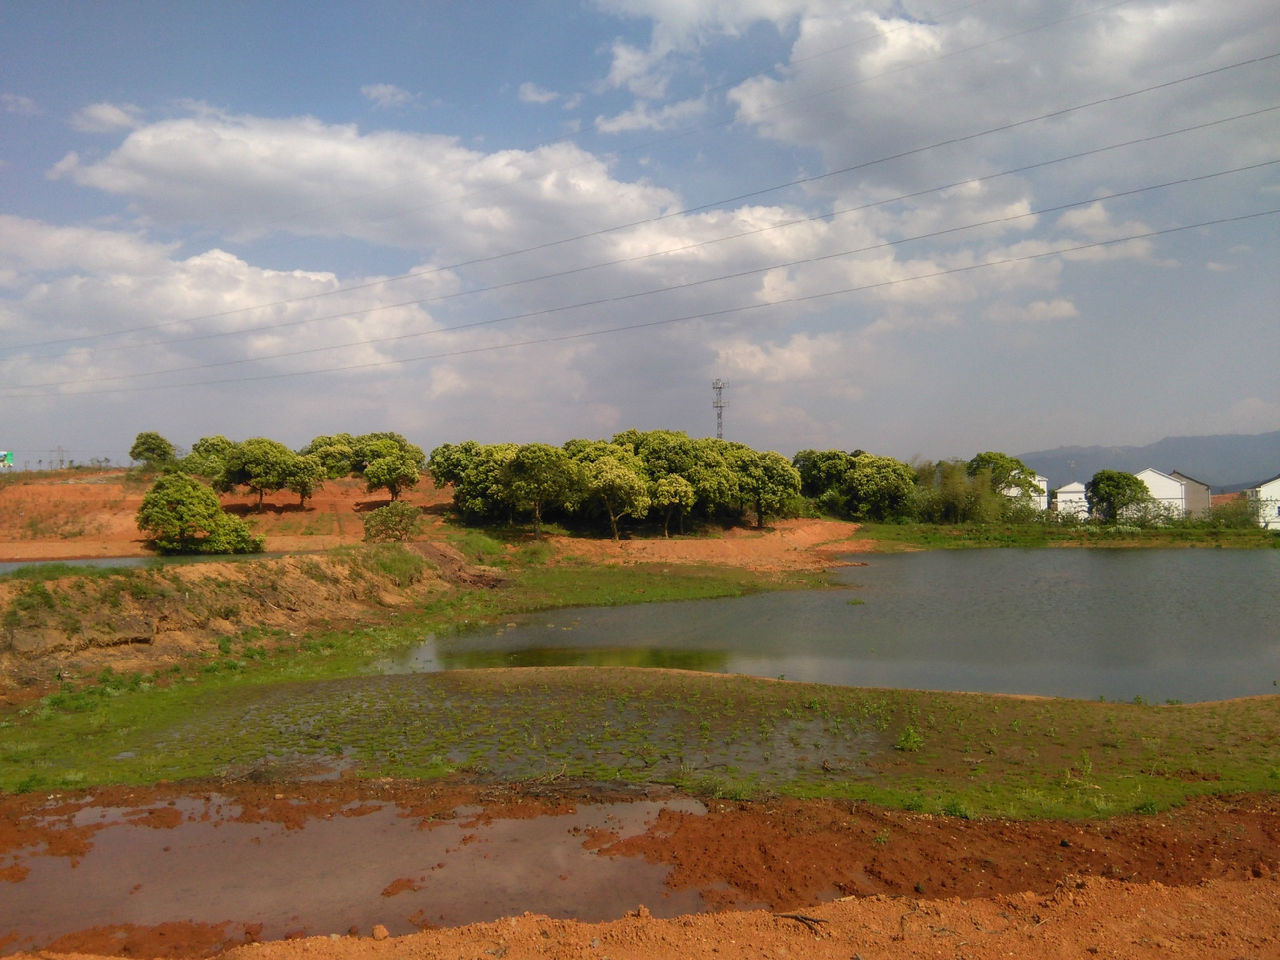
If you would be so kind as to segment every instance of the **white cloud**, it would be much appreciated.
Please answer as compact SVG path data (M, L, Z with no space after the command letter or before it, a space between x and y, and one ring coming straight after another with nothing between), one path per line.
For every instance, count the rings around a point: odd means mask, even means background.
M994 304L984 312L988 320L1003 324L1040 324L1073 319L1080 315L1074 303L1064 298L1056 298L1052 300L1037 300L1024 304L1002 302Z
M137 127L140 122L141 109L133 104L116 104L100 102L82 108L73 115L70 122L73 128L81 132L96 133L108 133Z
M0 93L0 111L19 115L32 116L37 115L40 111L35 101L25 96L8 93Z
M406 105L414 101L417 96L393 84L383 84L366 85L361 87L361 92L376 108L385 109Z
M701 98L694 98L654 109L648 102L637 102L632 109L613 117L597 117L595 124L597 130L603 133L615 133L642 130L662 131L691 122L706 113L707 103Z
M518 90L518 98L523 103L544 104L552 102L559 98L559 94L553 91L544 89L532 82L526 82L521 84Z

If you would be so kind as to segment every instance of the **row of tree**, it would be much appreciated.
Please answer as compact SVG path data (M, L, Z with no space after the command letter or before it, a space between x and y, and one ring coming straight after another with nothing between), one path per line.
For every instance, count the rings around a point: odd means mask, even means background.
M443 444L432 451L427 464L437 486L452 485L454 505L464 519L474 522L513 522L524 516L530 517L539 536L543 522L551 517L570 523L607 525L617 540L623 519L660 521L665 535L669 535L673 521L681 531L687 518L735 522L750 516L760 526L767 517L788 513L795 507L801 480L791 462L778 453L756 451L745 445L711 438L693 439L682 432L628 430L608 440L571 440L563 445L465 442Z
M194 443L189 454L179 457L173 444L156 432L138 434L129 456L153 469L174 470L206 479L216 492L229 492L242 488L257 496L260 510L265 495L287 489L297 495L303 506L326 481L353 475L364 479L367 491L387 490L393 501L417 484L425 467L425 452L395 432L379 432L353 436L347 433L316 437L305 447L297 452L276 441L258 436L236 443L221 435L202 438Z

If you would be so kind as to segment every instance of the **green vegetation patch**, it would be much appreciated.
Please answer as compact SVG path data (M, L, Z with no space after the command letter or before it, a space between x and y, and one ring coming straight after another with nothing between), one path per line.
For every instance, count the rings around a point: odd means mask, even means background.
M945 525L922 523L868 523L861 525L858 536L875 542L881 551L890 552L912 548L935 549L963 549L993 547L1185 547L1214 547L1240 549L1280 548L1280 535L1255 527L1218 527L1190 524L1174 524L1164 527L1146 527L1100 524L1063 524L1048 522L1011 523L992 522Z
M1280 698L1165 706L830 687L744 677L619 668L546 668L248 683L241 680L247 658L268 656L265 648L240 639L198 684L182 678L105 676L95 690L54 695L8 721L0 745L0 788L11 791L114 782L137 783L322 765L366 776L422 778L455 773L496 780L584 778L610 782L660 782L715 796L848 797L894 807L970 816L1091 817L1167 808L1194 794L1280 789Z

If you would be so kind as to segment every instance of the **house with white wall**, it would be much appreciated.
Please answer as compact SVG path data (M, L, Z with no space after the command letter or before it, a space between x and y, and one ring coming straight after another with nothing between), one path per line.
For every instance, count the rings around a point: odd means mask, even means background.
M1209 485L1186 475L1180 471L1174 470L1168 475L1184 483L1186 516L1194 518L1205 518L1210 515L1212 503L1212 492Z
M1186 490L1184 482L1170 475L1151 468L1147 468L1134 475L1145 484L1151 496L1170 517L1179 519L1186 516Z
M1280 530L1280 474L1247 491L1247 495L1254 508L1259 525L1268 530Z
M1030 497L1031 502L1035 509L1041 511L1047 510L1049 505L1048 481L1046 477L1033 473L1030 477L1033 487ZM1020 486L1007 486L1002 491L1003 495L1012 499L1020 498L1025 493Z
M1053 508L1059 516L1083 520L1088 518L1089 510L1085 493L1085 484L1079 481L1075 481L1058 488L1053 493Z

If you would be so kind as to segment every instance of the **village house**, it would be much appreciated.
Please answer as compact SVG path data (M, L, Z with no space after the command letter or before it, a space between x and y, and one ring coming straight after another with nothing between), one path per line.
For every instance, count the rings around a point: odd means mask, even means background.
M1153 500L1172 518L1182 518L1187 515L1186 492L1184 483L1172 476L1151 468L1147 468L1134 475L1145 484Z
M1280 474L1268 480L1258 486L1247 491L1248 498L1253 506L1259 525L1268 530L1280 530Z
M1089 512L1085 491L1085 483L1078 481L1074 481L1053 491L1053 508L1059 516L1083 520L1088 518Z
M1212 496L1210 486L1175 470L1170 472L1169 476L1182 482L1184 486L1186 516L1196 519L1201 519L1209 516L1211 508Z
M1046 511L1049 507L1048 479L1040 474L1032 474L1030 478L1033 483L1033 490L1030 497L1032 505L1039 511ZM1016 500L1024 494L1022 488L1017 486L1008 486L1003 489L1002 494Z

